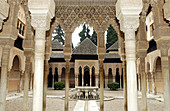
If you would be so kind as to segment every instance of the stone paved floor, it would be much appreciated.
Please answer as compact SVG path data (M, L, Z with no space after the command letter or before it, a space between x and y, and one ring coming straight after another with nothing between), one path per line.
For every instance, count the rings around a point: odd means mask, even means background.
M105 90L105 94L104 92L105 97L113 97L116 99L109 101L105 101L104 103L104 107L105 111L123 111L123 98L122 100L123 95L123 91L113 91ZM64 111L64 100L56 97L48 97L47 100L47 111ZM22 111L23 97L18 97L20 98L15 98L7 101L6 107L6 111ZM148 104L148 111L163 111L164 103L154 99L149 99L147 100ZM47 94L50 96L61 96L61 97L65 94L64 91L65 90L56 91L52 90L48 90ZM69 103L69 111L73 111L73 110L75 106L77 101L73 100L72 99ZM29 111L32 111L32 97L29 97ZM142 102L140 98L138 100L139 111L143 111L141 109L141 102ZM97 102L98 108L100 103L99 104L98 100Z

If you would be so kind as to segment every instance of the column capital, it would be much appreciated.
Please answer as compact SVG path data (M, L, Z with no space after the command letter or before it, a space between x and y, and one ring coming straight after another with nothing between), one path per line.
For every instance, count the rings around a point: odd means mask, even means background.
M170 7L169 9L170 4L170 0L164 0L166 1L163 7L164 11L164 18L168 20L170 23Z
M49 30L50 26L50 22L52 17L53 19L55 12L55 5L54 0L29 0L28 2L28 6L29 10L31 13L31 25L35 28L33 29L41 28L45 30Z
M0 7L0 31L2 28L3 20L7 18L8 16L9 8L9 4L4 0L0 0L0 4L1 2Z
M142 0L134 0L136 1L130 0L118 0L116 4L116 16L118 19L120 23L120 27L121 31L125 32L129 32L129 30L131 30L136 31L139 25L139 15L141 12L143 7L143 3Z

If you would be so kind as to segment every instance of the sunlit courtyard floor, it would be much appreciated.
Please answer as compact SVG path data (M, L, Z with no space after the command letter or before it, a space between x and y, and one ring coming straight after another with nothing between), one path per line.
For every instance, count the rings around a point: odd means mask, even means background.
M107 88L104 92L104 96L107 97L114 98L113 100L105 101L104 103L104 107L105 111L123 111L123 102L124 104L123 95L123 91L109 91ZM63 97L65 93L64 90L53 90L49 89L47 93L47 111L64 111L64 99L60 98ZM11 100L7 100L6 109L6 111L22 111L23 107L23 96L20 96L20 97L9 99ZM148 111L163 111L164 103L160 101L153 98L149 98L147 99ZM77 101L78 100L70 100L69 105L69 111L73 111L76 105ZM32 96L30 93L29 98L29 111L32 111ZM138 105L139 111L142 111L141 106L142 108L142 102L140 96L141 98L140 94L138 100ZM98 109L100 104L99 101L96 101L98 107Z

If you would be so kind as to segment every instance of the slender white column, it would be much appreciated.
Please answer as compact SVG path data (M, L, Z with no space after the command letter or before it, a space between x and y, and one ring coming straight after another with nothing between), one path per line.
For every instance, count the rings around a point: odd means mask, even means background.
M22 93L22 89L23 81L23 73L25 72L21 71L20 78L20 84L19 89L20 93Z
M156 94L155 89L155 85L154 74L155 73L151 72L151 76L152 84L152 93L155 95ZM148 79L149 79L149 78L148 77Z
M34 67L35 71L34 78L34 83L33 98L33 111L42 111L43 99L43 80L44 76L43 78L44 72L44 59L45 43L45 30L43 29L37 29L36 32L35 39L36 37L35 44L35 66L34 64L35 68ZM40 39L37 38L42 38Z
M120 77L120 89L122 89L121 78L121 74Z
M90 86L92 86L92 73L90 68Z
M149 72L147 75L147 93L150 93L149 88Z
M169 64L168 49L169 48L162 48L161 51L161 58L162 72L163 77L164 89L164 111L170 111L170 77Z
M33 72L31 72L30 83L30 90L34 89L33 88Z
M58 75L58 81L61 82L61 75Z
M54 88L55 76L54 77L55 73L53 70L52 75L52 88Z
M2 58L1 73L1 82L0 80L1 84L1 88L0 101L0 111L5 111L6 107L6 94L7 90L6 92L7 88L7 79L8 67L8 63L10 51L10 47L7 46L3 48Z
M75 74L75 86L78 86L78 74Z
M24 94L23 107L23 111L28 111L29 107L28 106L28 96L29 84L30 74L31 70L30 72L31 66L30 57L28 56L26 56L26 65L25 74L24 87Z
M138 74L138 90L141 91L140 84L140 80L141 82L140 78L140 74Z
M99 84L98 85L99 78L98 80L98 76L99 75L95 74L96 86L97 88Z
M139 26L139 14L141 13L143 6L143 1L141 0L118 0L116 4L116 16L118 19L120 23L120 30L124 32L125 36L125 46L126 62L127 70L126 68L127 76L127 93L128 107L128 111L138 111L137 92L137 86L136 69L136 43L135 32Z
M133 30L129 30L125 31L125 46L126 56L127 68L126 72L127 70L127 89L128 105L128 111L138 111L137 96L137 86L136 71L136 48L135 35L135 31Z
M34 70L35 68L34 75L34 81L33 98L33 111L42 111L43 105L43 88L44 70L44 61L45 47L45 43L46 31L49 30L50 26L50 22L52 17L53 19L55 12L55 4L54 0L43 0L43 2L41 3L39 3L39 0L29 0L28 5L29 10L31 13L31 24L35 30L35 47L34 64Z
M105 88L107 88L108 80L108 76L105 76Z
M82 69L82 86L84 86L84 69Z
M115 77L114 75L113 78L113 82L116 82Z

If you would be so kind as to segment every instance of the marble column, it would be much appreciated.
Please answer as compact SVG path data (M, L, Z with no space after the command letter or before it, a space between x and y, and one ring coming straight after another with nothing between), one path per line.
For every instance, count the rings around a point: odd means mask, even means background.
M69 30L66 30L65 33L65 39L64 54L64 58L66 62L65 67L66 68L65 75L65 108L64 106L65 111L69 111L69 79L70 67L70 63L72 52L72 32L70 32L70 28Z
M170 48L164 48L166 47L160 49L161 53L161 58L162 72L163 77L164 91L164 111L170 111L170 77L169 64L168 49Z
M116 82L115 76L113 76L113 82Z
M116 4L116 16L118 19L120 23L120 30L124 32L125 38L125 48L126 60L127 84L127 93L128 107L128 111L138 111L138 110L137 85L136 68L136 43L135 32L139 26L139 14L141 13L143 6L143 1L141 0L134 0L136 1L130 0L118 0ZM127 5L124 5L125 4Z
M65 68L66 66L65 80L65 111L69 111L69 71L70 73L69 62L71 60L66 60L66 64Z
M141 91L140 84L140 80L141 82L140 77L141 77L139 73L138 76L138 90Z
M82 86L84 86L84 69L82 69Z
M134 30L130 30L126 32L125 33L125 40L126 56L127 67L126 65L127 69L126 68L127 73L127 86L128 88L127 87L128 97L128 111L138 111L137 102L137 85L136 70L136 50L135 46L136 48L135 39L135 32ZM132 39L129 39L130 38Z
M155 82L154 74L155 73L151 72L151 76L152 84L152 92L155 96L156 95L156 91Z
M44 60L44 80L43 93L43 111L46 111L46 103L47 89L47 83L48 79L49 67L48 59ZM48 55L47 53L46 56ZM48 58L47 56L46 58Z
M106 75L105 78L105 88L109 88L107 87L108 81L108 75Z
M22 89L23 81L23 77L24 71L21 71L20 74L20 83L19 88L19 92L22 93Z
M23 107L23 111L28 111L29 110L28 103L28 94L29 86L29 82L31 71L31 60L29 59L31 59L30 55L26 55L26 59L25 72L24 88L24 94ZM31 53L28 51L24 50L26 51L23 53L28 54L28 52Z
M124 88L124 111L127 111L127 78L126 69L126 65L125 56L123 59L123 74Z
M149 73L147 73L147 93L149 94L150 93L149 86Z
M122 82L121 77L121 72L120 74L120 89L122 89L122 85L121 80Z
M7 86L6 91L6 95L8 95L8 89L9 79L10 69L8 69L7 76Z
M55 76L55 68L53 66L52 71L52 88L54 88Z
M60 83L61 81L61 75L58 75L58 79Z
M90 88L92 85L92 72L90 68Z
M141 80L142 94L142 111L147 111L147 98L146 91L147 93L146 86L146 79L145 66L145 60L146 52L147 51L141 53L145 53L143 54L139 54L141 55L145 55L145 56L141 57L140 58L140 68Z
M7 88L7 79L8 67L8 63L10 51L10 47L11 46L7 45L3 47L2 58L2 59L1 63L2 61L1 65L2 63L1 68L1 85L0 89L1 87L1 91L0 98L1 98L0 101L0 111L6 111L6 94L7 90L6 92Z
M54 0L46 0L44 1L40 4L38 0L29 0L28 5L29 10L31 14L31 24L35 30L35 42L34 46L35 51L34 60L34 82L33 99L33 111L42 111L43 109L43 88L44 70L44 63L45 47L45 43L46 31L50 29L50 22L52 17L53 19L55 12L55 4Z
M98 81L99 81L98 74L95 74L95 84L97 88L99 84Z
M33 72L31 72L30 83L30 90L33 90Z
M78 74L75 74L75 85L77 88L78 84Z
M101 30L97 31L97 36L98 34L97 39L98 39L97 43L98 49L97 48L98 54L99 68L100 82L100 111L104 111L104 68L103 63L105 56L106 51L105 46L104 33L103 29L99 29Z
M58 68L58 81L61 82L62 69L60 68Z

